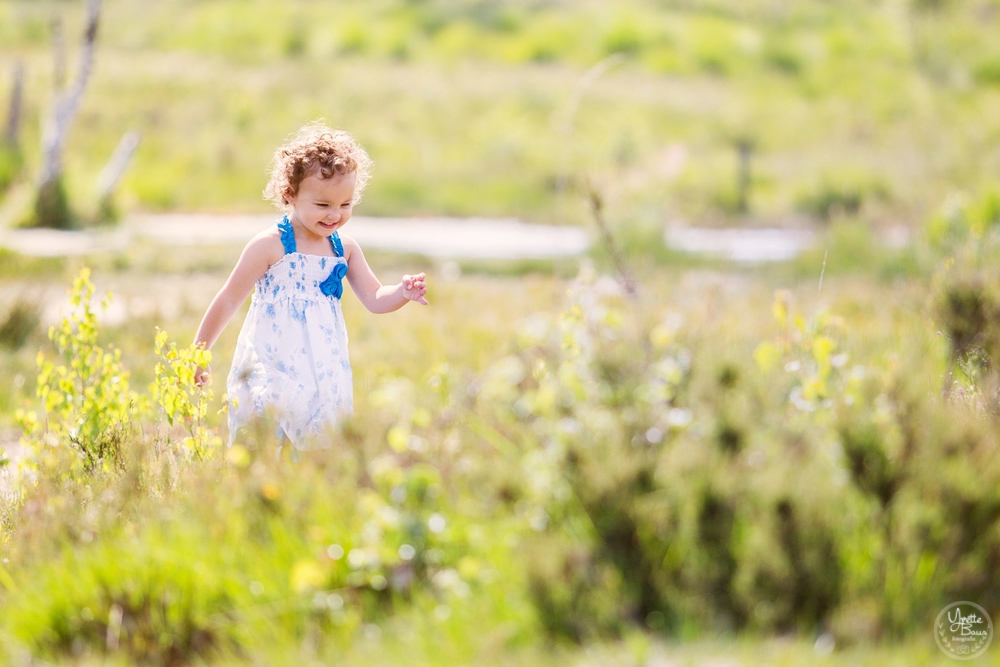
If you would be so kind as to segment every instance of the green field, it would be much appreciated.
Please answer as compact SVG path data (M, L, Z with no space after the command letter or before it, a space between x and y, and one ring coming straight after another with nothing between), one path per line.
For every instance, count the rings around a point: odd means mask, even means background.
M154 5L106 0L93 78L66 148L66 191L80 227L98 222L95 178L123 131L141 131L142 144L114 200L117 216L154 212L265 213L260 194L270 153L297 126L318 116L355 133L377 162L358 215L508 216L587 227L596 242L583 257L552 261L442 260L365 250L382 280L426 269L431 306L371 316L348 290L344 300L355 386L355 414L323 449L294 462L262 431L225 448L224 384L244 309L212 349L214 382L206 393L192 384L192 339L205 308L240 254L241 244L165 247L137 237L124 250L38 259L0 248L0 447L11 459L0 468L0 664L133 665L760 665L953 665L935 643L936 615L952 601L973 600L1000 621L1000 430L1000 292L995 267L1000 255L998 3L984 0L513 2L423 0L352 3L168 0ZM74 2L0 0L0 102L6 100L16 60L25 63L26 104L19 148L0 153L0 217L15 226L29 214L42 124L52 90L51 18L63 16L72 74L83 6ZM663 246L662 227L678 219L699 226L804 226L819 233L817 247L788 262L748 265L683 254ZM752 145L747 201L740 203L737 145ZM601 239L586 201L589 191L601 196L611 244ZM909 231L906 247L885 247L879 233L899 226ZM616 250L639 287L629 296L613 259ZM995 645L973 664L1000 664Z

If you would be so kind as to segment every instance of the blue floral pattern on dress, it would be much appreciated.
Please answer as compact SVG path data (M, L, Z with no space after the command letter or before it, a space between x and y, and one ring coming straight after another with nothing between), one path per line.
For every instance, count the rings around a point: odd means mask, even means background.
M240 332L228 381L230 442L242 428L262 417L275 421L278 430L298 449L328 444L330 434L337 421L353 412L353 390L346 329L341 311L342 281L348 269L339 236L330 237L336 258L297 253L291 225L286 216L278 225L286 254L257 281L247 316Z

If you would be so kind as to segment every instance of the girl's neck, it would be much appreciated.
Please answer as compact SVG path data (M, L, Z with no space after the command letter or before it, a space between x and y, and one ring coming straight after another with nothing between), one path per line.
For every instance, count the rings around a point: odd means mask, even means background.
M292 220L292 228L295 236L296 252L301 254L327 256L334 256L333 250L329 236L320 236L313 233L301 225Z

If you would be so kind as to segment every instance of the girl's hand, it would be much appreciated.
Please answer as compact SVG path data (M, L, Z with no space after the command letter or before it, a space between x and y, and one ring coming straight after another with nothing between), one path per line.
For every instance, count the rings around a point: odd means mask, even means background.
M428 305L428 301L424 297L427 291L424 272L414 275L404 275L401 282L404 296L409 300L417 302L423 305Z
M194 378L195 384L200 387L206 385L210 381L211 375L211 371L210 367L206 368L199 366L196 370Z

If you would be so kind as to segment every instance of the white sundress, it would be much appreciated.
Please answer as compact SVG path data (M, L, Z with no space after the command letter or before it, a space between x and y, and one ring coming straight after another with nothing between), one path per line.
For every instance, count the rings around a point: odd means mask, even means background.
M278 224L286 254L257 281L249 310L240 332L228 380L230 444L241 429L259 418L267 418L298 450L328 444L332 428L341 417L351 414L353 403L352 376L348 354L348 337L341 310L342 282L347 273L347 265L339 235L335 232L330 238L335 257L308 255L297 252L291 223L286 215Z

